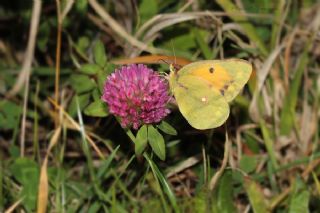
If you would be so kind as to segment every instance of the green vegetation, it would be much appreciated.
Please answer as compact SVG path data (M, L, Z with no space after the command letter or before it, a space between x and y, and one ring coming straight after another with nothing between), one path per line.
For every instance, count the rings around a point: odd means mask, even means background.
M0 6L0 212L158 212L249 212L260 213L269 212L284 213L320 212L320 149L319 145L320 51L320 6L318 0L227 0L205 1L144 0L134 1L80 0L43 1L37 0L4 1ZM248 83L238 97L230 104L230 115L225 125L212 130L200 131L192 128L182 116L174 102L169 104L171 112L163 121L153 125L142 125L138 130L122 128L119 119L114 117L101 97L106 79L117 68L116 61L144 55L169 55L174 60L183 58L193 61L209 59L240 58L247 60L253 65L254 71ZM173 63L174 61L148 59L149 66L163 75L169 72L169 65L161 62Z

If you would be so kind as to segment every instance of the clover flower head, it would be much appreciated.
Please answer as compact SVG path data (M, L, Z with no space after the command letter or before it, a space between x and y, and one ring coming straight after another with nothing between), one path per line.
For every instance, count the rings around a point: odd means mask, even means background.
M101 99L108 104L110 113L118 117L123 128L134 127L132 128L137 129L142 125L160 122L170 111L166 106L171 97L168 94L168 87L167 82L151 69L142 64L131 64L133 65L123 66L119 69L117 69L108 77L105 83L103 93Z

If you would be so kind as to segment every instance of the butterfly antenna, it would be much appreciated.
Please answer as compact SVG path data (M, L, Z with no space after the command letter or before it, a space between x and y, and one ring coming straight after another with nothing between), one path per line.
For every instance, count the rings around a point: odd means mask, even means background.
M159 59L158 61L160 64L161 61L164 62L164 63L169 65L169 64L166 60L162 59Z
M174 59L174 64L177 64L175 51L172 39L171 42L172 47L173 51Z

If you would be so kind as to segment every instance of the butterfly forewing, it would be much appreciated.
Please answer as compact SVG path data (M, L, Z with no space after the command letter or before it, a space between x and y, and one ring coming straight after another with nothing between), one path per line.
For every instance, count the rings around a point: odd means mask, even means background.
M248 81L251 75L252 69L252 65L246 61L238 59L231 59L227 60L223 60L216 62L223 67L232 77L232 82L228 85L225 86L225 89L224 96L229 103L232 100L237 96L244 86Z
M205 81L208 81L210 85L220 92L222 96L224 96L227 102L229 102L234 99L236 95L240 92L243 87L248 80L251 74L252 68L251 64L246 61L239 59L230 59L226 60L207 60L195 62L185 66L178 72L178 76L193 76L201 78Z

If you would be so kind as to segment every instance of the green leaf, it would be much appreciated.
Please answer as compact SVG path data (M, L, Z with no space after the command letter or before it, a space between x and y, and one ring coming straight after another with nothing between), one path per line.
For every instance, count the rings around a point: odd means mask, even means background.
M88 106L86 108L84 111L85 114L89 116L102 117L106 117L108 115L108 111L106 103L101 100L97 100L93 102Z
M219 181L218 196L218 205L219 212L224 213L229 213L236 212L233 199L233 185L231 184L233 180L232 179L232 172L228 171L229 172L225 172Z
M38 188L39 177L39 173L40 171L38 166L37 163L29 159L25 158L19 158L14 161L14 163L10 166L10 170L14 177L22 186L22 190L20 193L20 197L24 197L23 201L22 201L24 205L29 211L35 209L36 205Z
M256 167L258 162L256 156L249 156L243 155L241 158L239 165L240 169L247 173L253 172L254 171Z
M75 6L76 10L83 14L85 14L85 13L87 10L88 5L88 1L86 0L78 0L75 2Z
M116 154L120 147L120 145L118 145L111 153L108 158L102 161L100 167L99 165L99 169L97 173L97 179L100 183L101 181L102 183L103 177L107 172L108 171L109 171L112 160L115 158Z
M260 121L260 126L265 144L268 154L272 163L273 168L277 168L278 166L278 164L275 156L274 142L273 138L271 136L272 131L271 131L268 129L266 124L264 120L262 118Z
M149 19L157 13L158 9L158 5L157 0L142 0L139 6L139 10L138 10L140 15L141 23L143 23L147 20Z
M269 211L268 212L266 201L261 190L259 185L255 182L252 180L248 178L245 178L244 181L244 187L246 191L248 196L254 212L257 213L268 213Z
M113 64L109 64L111 63L107 64L104 68L104 69L99 70L97 77L97 81L99 90L102 94L103 92L104 85L108 75L112 73L115 69L116 66Z
M144 150L145 149L147 145L148 137L147 125L143 125L139 130L137 133L135 143L135 151L136 155L141 155Z
M154 152L161 160L165 160L166 154L165 145L163 136L159 133L157 129L156 129L151 125L149 125L148 128L148 140L151 147Z
M154 176L156 179L161 185L162 186L161 189L166 193L169 200L172 206L175 211L173 211L178 213L180 212L177 204L177 200L166 178L154 162L145 152L144 155L144 156L150 166ZM149 135L149 131L148 129L148 133Z
M88 76L80 74L73 74L70 79L72 87L73 87L78 94L90 91L96 87L96 83L91 79Z
M288 135L291 131L294 126L295 120L295 114L296 108L299 98L299 93L301 89L301 84L303 80L303 74L309 62L309 51L312 46L313 48L313 42L312 36L307 42L305 45L304 51L302 53L300 57L301 59L299 60L297 70L296 69L295 75L290 85L289 94L286 95L285 98L284 106L283 106L280 118L280 134L283 135Z
M0 101L0 129L5 129L9 130L10 129L14 129L19 123L19 119L21 111L21 107L16 104L13 102L5 100L1 100L3 101Z
M82 110L89 104L90 98L90 94L88 93L84 93L86 94L76 95L74 95L71 100L70 105L68 107L68 112L73 118L76 115L77 111L77 106L76 97L78 96L78 101L80 109Z
M165 133L171 135L177 135L177 131L168 123L164 121L162 121L158 126L157 124L157 128L158 128L164 132Z
M102 67L104 67L106 65L107 59L105 51L104 44L99 40L97 41L96 42L94 46L93 53L94 51L94 59L97 64Z
M309 211L309 206L310 192L307 190L303 190L302 192L296 193L295 193L290 202L289 211L289 213L308 213Z
M80 52L84 55L85 55L85 51L88 47L90 43L89 38L84 36L83 36L79 38L77 42L76 46Z
M228 13L229 17L239 24L243 29L246 33L247 37L258 47L260 51L264 56L268 56L268 51L264 43L257 33L256 29L248 20L248 19L241 11L231 0L217 0L216 2Z
M301 212L306 213L310 212L309 210L309 206L310 192L306 189L306 185L305 184L301 179L297 178L293 183L293 189L291 193L291 197L289 207L289 213L299 213Z
M91 93L92 97L94 101L101 100L101 94L98 88L95 88Z
M90 75L94 75L98 73L99 69L100 71L101 69L98 65L94 64L86 64L82 65L79 71L84 74Z
M201 188L196 194L188 203L188 210L191 212L209 212L209 208L208 210L209 205L208 205L210 201L209 196L210 190L206 187L201 187ZM216 211L211 211L214 212ZM205 186L204 184L203 186Z
M95 213L99 212L99 209L101 209L101 203L97 201L92 204L90 204L90 208L88 209L88 213Z
M200 49L204 57L204 58L208 60L213 58L213 53L208 46L208 42L205 39L207 35L207 32L205 31L199 31L201 30L194 28L196 29L192 29L192 31L194 38Z
M47 50L48 45L47 44L49 40L50 32L51 27L49 21L44 21L39 27L39 32L37 36L37 45L39 49L43 52L47 51Z

